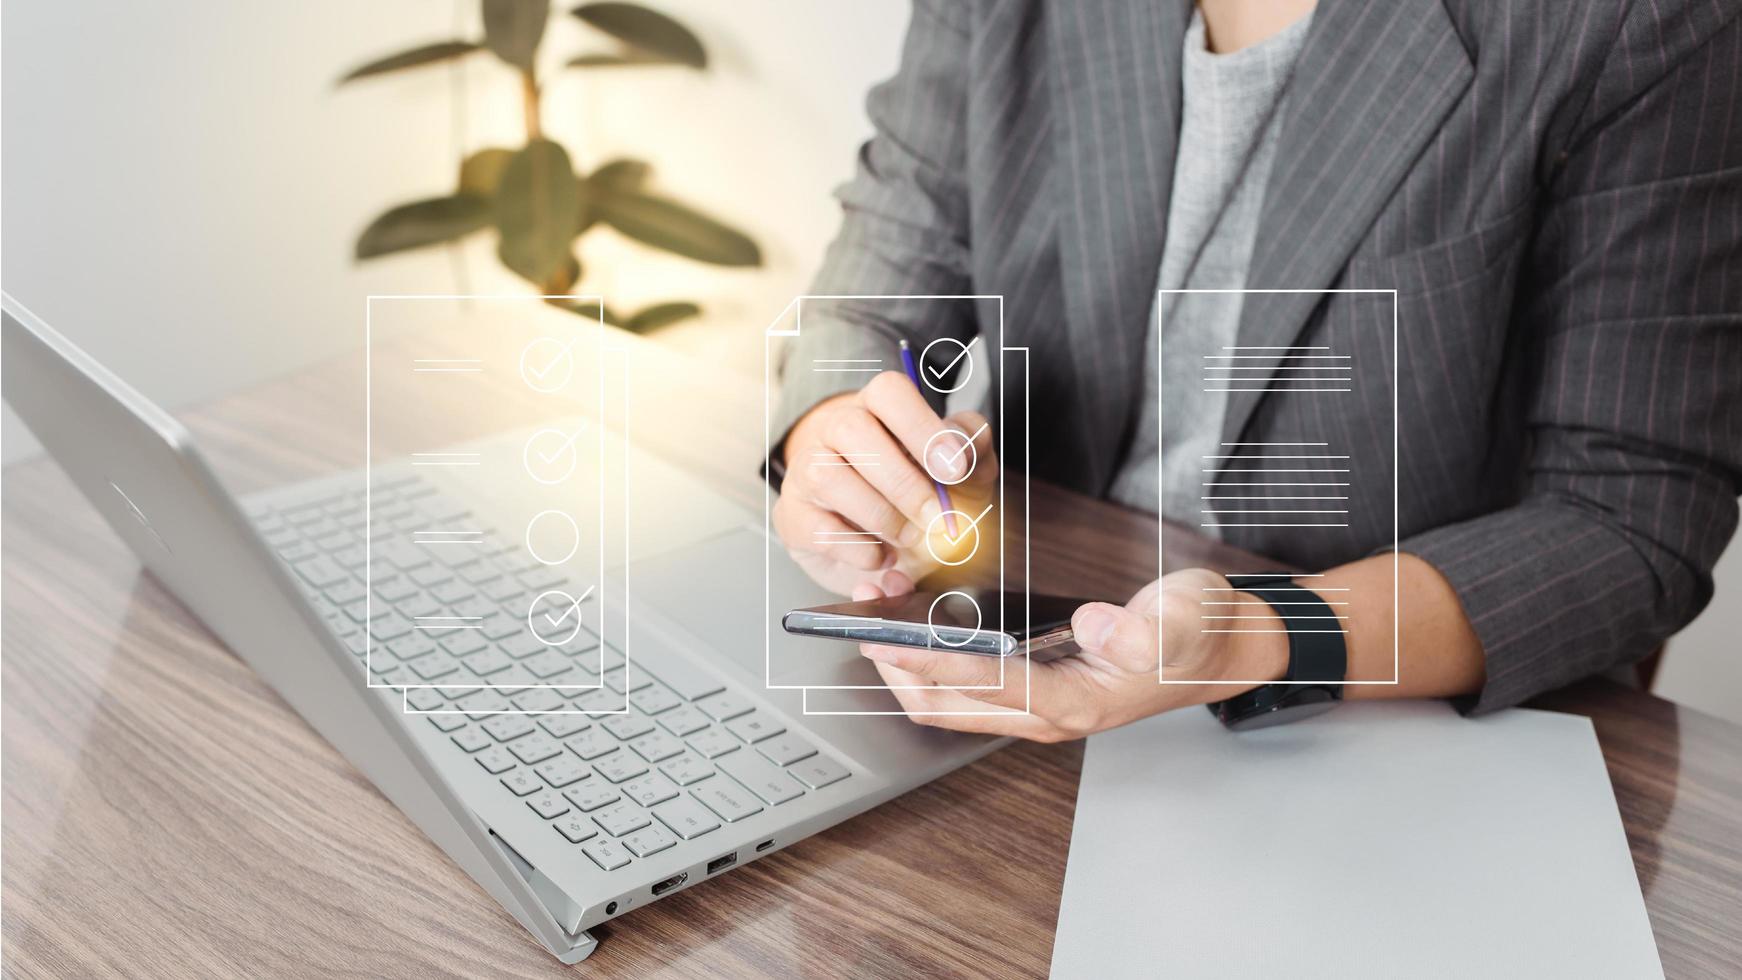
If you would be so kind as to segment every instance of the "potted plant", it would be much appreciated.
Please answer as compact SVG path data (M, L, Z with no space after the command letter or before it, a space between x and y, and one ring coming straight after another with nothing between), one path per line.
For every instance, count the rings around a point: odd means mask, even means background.
M355 256L360 260L446 243L491 230L497 236L497 256L504 266L548 296L573 293L584 274L574 249L578 238L603 225L640 242L689 259L722 266L759 266L762 253L753 239L694 208L649 190L650 165L636 159L617 159L580 174L568 150L544 134L540 111L544 84L534 65L552 11L548 0L482 0L483 38L434 41L375 60L346 73L340 84L487 53L520 77L526 142L518 148L494 147L471 152L460 164L454 188L447 193L394 206L373 220L356 239ZM708 67L707 51L692 32L668 16L632 3L602 2L578 5L567 13L615 42L611 49L580 53L566 61L565 69L589 71L638 66L668 66L700 71ZM551 304L636 331L647 331L699 314L699 305L685 301L660 302L625 315L593 304L551 299Z

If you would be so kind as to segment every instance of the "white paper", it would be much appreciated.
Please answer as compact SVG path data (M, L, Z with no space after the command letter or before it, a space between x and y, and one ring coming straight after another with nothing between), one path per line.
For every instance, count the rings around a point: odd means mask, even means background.
M1055 977L1201 977L1452 978L1493 977L1662 978L1661 966L1607 773L1588 718L1520 709L1476 719L1462 718L1442 703L1351 704L1300 723L1246 733L1228 733L1203 709L1177 711L1095 737L1088 743L1052 965Z

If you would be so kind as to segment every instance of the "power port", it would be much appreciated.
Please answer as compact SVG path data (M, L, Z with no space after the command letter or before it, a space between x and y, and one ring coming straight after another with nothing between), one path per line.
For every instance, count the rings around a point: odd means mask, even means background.
M615 900L607 904L606 911L607 915L613 915L617 912L618 904Z
M707 874L711 875L730 867L736 863L737 857L737 852L734 852L718 857L708 862L706 870Z
M771 838L758 844L755 849L759 854L773 847L774 842Z
M687 872L683 872L655 884L652 888L652 895L659 896L670 890L683 884L688 878Z

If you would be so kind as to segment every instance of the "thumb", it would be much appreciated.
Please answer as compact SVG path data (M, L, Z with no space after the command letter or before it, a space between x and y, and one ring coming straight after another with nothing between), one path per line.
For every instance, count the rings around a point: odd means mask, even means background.
M1117 605L1096 602L1081 606L1073 616L1073 630L1078 644L1084 651L1098 655L1121 669L1134 673L1155 671L1159 668L1157 624L1154 618Z

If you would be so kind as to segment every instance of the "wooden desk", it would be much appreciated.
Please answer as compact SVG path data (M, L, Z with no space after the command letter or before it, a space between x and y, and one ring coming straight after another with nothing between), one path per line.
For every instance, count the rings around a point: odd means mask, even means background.
M4 471L4 968L21 976L178 975L556 976L566 972L139 567L50 461L29 461ZM749 867L696 886L601 929L602 948L577 970L608 976L1043 975L1048 967L1072 821L1082 746L1017 745ZM1592 682L1543 700L1543 706L1594 717L1668 976L1673 978L1742 976L1742 729L1610 683ZM186 418L234 490L246 492L360 461L361 364L343 360L211 405ZM760 494L752 474L761 421L757 386L715 378L648 344L634 343L637 379L658 377L708 413L638 411L635 439L704 473L737 496ZM1154 575L1154 519L1040 487L1035 491L1037 588L1124 594ZM1221 565L1228 557L1207 544L1178 560ZM477 417L480 435L516 414L505 394L504 418Z

